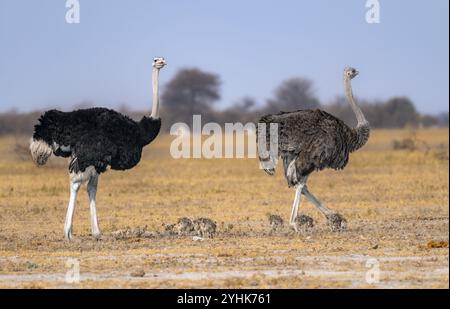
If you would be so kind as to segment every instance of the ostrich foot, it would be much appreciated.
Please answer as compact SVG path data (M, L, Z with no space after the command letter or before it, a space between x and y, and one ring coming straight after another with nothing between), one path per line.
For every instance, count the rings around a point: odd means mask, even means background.
M331 230L333 232L339 232L345 230L347 227L347 220L341 215L337 213L334 213L327 216L327 225Z
M102 235L100 231L96 231L98 232L93 232L92 234L93 238L97 240L101 240L101 237Z
M65 240L70 241L72 238L72 228L68 228L70 229L66 229L64 232L64 234Z
M310 231L314 226L314 219L306 215L299 215L294 221L292 225L293 229L298 233L304 233Z

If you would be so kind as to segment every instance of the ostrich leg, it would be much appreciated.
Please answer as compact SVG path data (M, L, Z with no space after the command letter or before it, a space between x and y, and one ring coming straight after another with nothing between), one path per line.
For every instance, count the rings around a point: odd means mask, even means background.
M327 219L327 224L333 232L334 231L340 231L345 229L347 224L347 222L345 218L341 215L337 213L335 213L331 210L325 206L310 192L309 191L306 185L305 185L302 192L308 200L309 200L324 214Z
M72 236L72 226L74 210L75 210L77 194L80 188L81 184L81 180L77 179L71 179L70 188L70 197L65 221L64 230L65 239L67 240L71 240Z
M305 184L299 183L296 188L295 196L292 208L290 220L290 225L293 226L295 225L295 219L297 218L299 205L300 204L301 196L304 185Z
M333 214L333 211L328 208L321 203L312 193L310 193L307 187L308 186L304 186L303 191L302 193L304 194L306 198L310 201L327 217L332 214Z
M100 228L99 230L98 224L96 208L96 196L98 180L98 175L97 173L93 173L90 178L87 185L87 190L90 202L91 229L92 235L95 239L100 239L101 235Z

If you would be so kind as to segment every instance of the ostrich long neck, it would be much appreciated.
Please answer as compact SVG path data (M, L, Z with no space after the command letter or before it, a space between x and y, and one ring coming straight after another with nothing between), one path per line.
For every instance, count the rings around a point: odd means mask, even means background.
M351 82L350 78L346 77L344 79L345 90L347 97L352 109L355 114L357 121L357 126L360 126L368 123L364 116L361 109L360 108L356 103L354 99L352 89Z
M154 118L159 118L159 96L158 92L159 84L159 69L153 67L152 77L153 91L153 101L151 117Z
M357 120L357 126L353 129L353 133L350 139L349 143L350 147L350 151L354 151L362 147L367 141L369 137L370 132L370 128L369 124L364 115L360 107L356 103L354 99L351 84L351 80L346 76L344 80L345 89L348 100L355 115Z

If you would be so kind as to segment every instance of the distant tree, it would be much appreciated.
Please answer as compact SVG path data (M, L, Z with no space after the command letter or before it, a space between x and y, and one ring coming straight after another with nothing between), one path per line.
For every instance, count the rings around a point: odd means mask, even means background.
M249 111L256 106L256 102L254 98L246 96L237 101L232 107L233 109L244 112L248 112Z
M19 113L13 110L5 113L0 113L0 135L13 134L21 135L23 134L27 135L31 134L34 126L38 118L39 118L40 112Z
M344 121L347 125L354 126L356 125L356 117L351 107L348 102L348 99L344 96L338 96L332 101L323 107L324 110ZM379 127L379 107L383 104L378 102L370 102L365 100L361 100L356 97L356 100L361 108L367 120L368 120L372 127Z
M265 109L267 113L272 113L280 111L291 111L301 109L315 109L321 106L315 94L313 88L313 83L310 79L298 78L293 78L283 81L279 87L275 91L275 98L268 101Z
M402 128L409 125L416 126L421 122L423 126L431 126L434 121L432 116L425 116L421 117L417 112L413 104L408 98L400 97L394 97L385 102L381 101L369 101L356 99L364 113L371 126L375 128ZM355 116L345 97L338 97L333 101L324 107L325 110L352 126L356 124Z
M419 116L414 105L409 98L403 97L395 97L388 100L383 107L382 113L384 125L382 126L389 128L393 128L398 127L402 128L408 125L414 125L418 124Z
M385 116L385 111L384 111L386 103L383 101L378 100L372 101L364 100L360 100L361 109L363 110L364 114L372 127L377 128L382 128L387 127L386 122ZM396 127L401 127L399 126L393 126ZM355 118L355 116L352 117Z
M200 70L195 68L190 68L186 69L181 69L168 83L165 87L161 100L167 115L169 116L172 123L177 121L192 122L192 114L201 114L206 117L211 113L213 104L220 98L220 79L218 75Z
M420 115L419 120L420 126L425 127L436 127L439 125L439 121L438 117L432 115L426 114L422 115Z
M256 121L257 117L255 117L254 109L257 105L255 99L248 97L243 97L231 106L219 112L216 112L214 117L215 121L223 123L227 122L231 123L237 122L246 123L250 121Z

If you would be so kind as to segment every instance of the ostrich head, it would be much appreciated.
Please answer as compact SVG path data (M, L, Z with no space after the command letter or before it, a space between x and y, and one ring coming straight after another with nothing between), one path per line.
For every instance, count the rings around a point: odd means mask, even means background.
M347 78L352 79L358 75L360 73L357 70L351 67L346 67L344 70L344 78Z
M164 58L162 57L155 57L153 61L153 64L152 64L154 68L159 69L163 68L166 64L166 62Z

